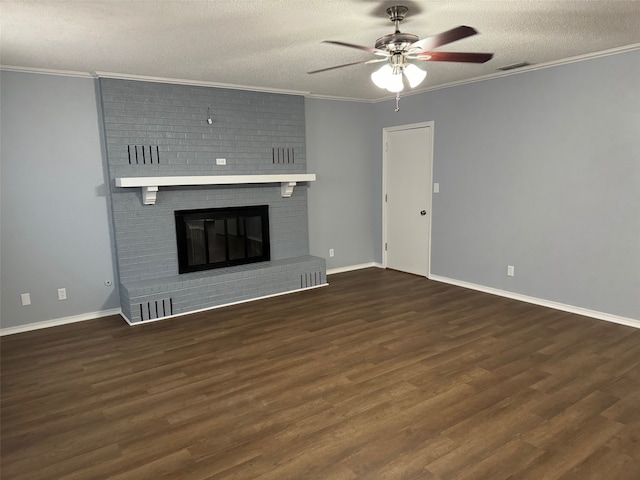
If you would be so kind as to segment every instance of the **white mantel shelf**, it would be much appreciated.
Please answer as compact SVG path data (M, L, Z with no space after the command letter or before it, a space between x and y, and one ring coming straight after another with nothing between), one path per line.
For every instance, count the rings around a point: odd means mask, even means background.
M308 182L316 180L316 174L280 174L278 175L233 175L211 176L133 177L124 177L115 179L115 185L118 187L138 187L142 189L143 204L147 205L151 205L155 204L159 187L166 186L222 185L256 184L261 183L281 183L281 193L282 197L291 197L297 182Z

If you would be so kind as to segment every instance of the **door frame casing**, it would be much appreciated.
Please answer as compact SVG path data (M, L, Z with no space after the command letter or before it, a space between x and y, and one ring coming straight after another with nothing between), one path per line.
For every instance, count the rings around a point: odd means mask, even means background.
M383 268L387 268L387 252L385 245L387 242L387 204L386 200L387 190L388 162L387 142L389 132L415 129L428 127L426 131L429 136L429 141L430 151L428 151L428 167L431 179L429 183L428 192L428 204L426 207L428 214L428 250L427 254L428 260L427 278L431 278L431 254L432 232L432 221L433 213L432 209L433 185L433 168L434 130L435 122L433 121L415 123L383 128L382 157L383 161L382 170L382 264Z

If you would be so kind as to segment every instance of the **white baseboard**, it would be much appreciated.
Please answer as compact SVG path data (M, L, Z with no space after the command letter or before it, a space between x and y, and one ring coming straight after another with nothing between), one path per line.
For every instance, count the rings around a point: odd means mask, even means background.
M542 306L571 313L619 324L636 328L640 328L640 320L615 315L566 304L538 298L485 286L436 275L430 275L428 279L432 280L495 295Z
M44 321L31 323L29 324L12 327L0 328L0 336L15 334L35 330L74 323L108 316L121 314L121 308L94 312Z
M471 283L437 275L430 275L428 279L499 296L585 316L640 329L640 320L624 317L565 304ZM249 302L326 286L329 284L327 283L321 285L240 301L198 310L133 324L123 314L120 308L89 313L12 327L0 328L0 336L15 334L35 330L68 324L114 315L121 315L129 325L140 325L152 322L218 308ZM327 270L328 275L363 269L372 267L383 268L382 264L373 262L364 264L355 265Z
M341 273L358 270L368 268L374 267L379 268L384 268L382 264L374 262L360 264L330 269L329 268L326 272L327 275L331 275Z
M133 322L123 313L119 311L120 314L129 326L138 326L169 319L202 312L221 308L255 301L299 292L324 287L330 285L327 283L319 285L292 290L244 300L223 304L205 308L157 318L138 322Z

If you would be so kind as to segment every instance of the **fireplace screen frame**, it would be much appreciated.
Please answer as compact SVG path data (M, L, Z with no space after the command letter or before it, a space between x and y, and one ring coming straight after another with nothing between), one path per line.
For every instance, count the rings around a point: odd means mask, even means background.
M269 218L269 205L254 205L250 206L213 208L190 210L174 210L179 274L267 261L270 259ZM188 225L195 225L200 223L204 226L201 230L203 237L203 244L199 255L206 255L206 262L194 264L190 259L190 249L194 246L193 239L188 236ZM221 223L224 228L224 260L212 259L211 243L209 239L210 227L220 228ZM251 227L247 227L247 219L256 217L260 218L260 227L262 254L253 256L249 253L250 233ZM230 244L231 237L242 239L240 243L244 249L244 256L238 258L237 249L234 253ZM230 230L244 233L241 235L229 235ZM216 250L216 254L220 254L221 250Z

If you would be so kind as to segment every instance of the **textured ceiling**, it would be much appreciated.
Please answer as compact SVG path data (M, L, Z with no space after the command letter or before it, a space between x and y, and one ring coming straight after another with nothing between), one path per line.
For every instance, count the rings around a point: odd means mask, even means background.
M640 46L640 1L608 0L510 0L506 1L410 0L382 1L360 0L129 0L70 0L22 1L0 0L0 63L4 66L83 72L108 72L126 75L157 77L271 90L295 91L313 95L368 100L388 98L389 93L374 86L368 76L379 65L358 65L311 75L307 71L374 58L366 52L321 43L322 40L335 40L370 46L381 36L394 31L384 11L389 6L399 4L409 6L409 14L400 29L423 38L461 25L474 26L481 34L441 47L439 51L494 52L494 59L482 65L433 62L422 64L428 69L428 76L419 89L426 89L494 74L499 67L520 62L541 64L626 46Z

